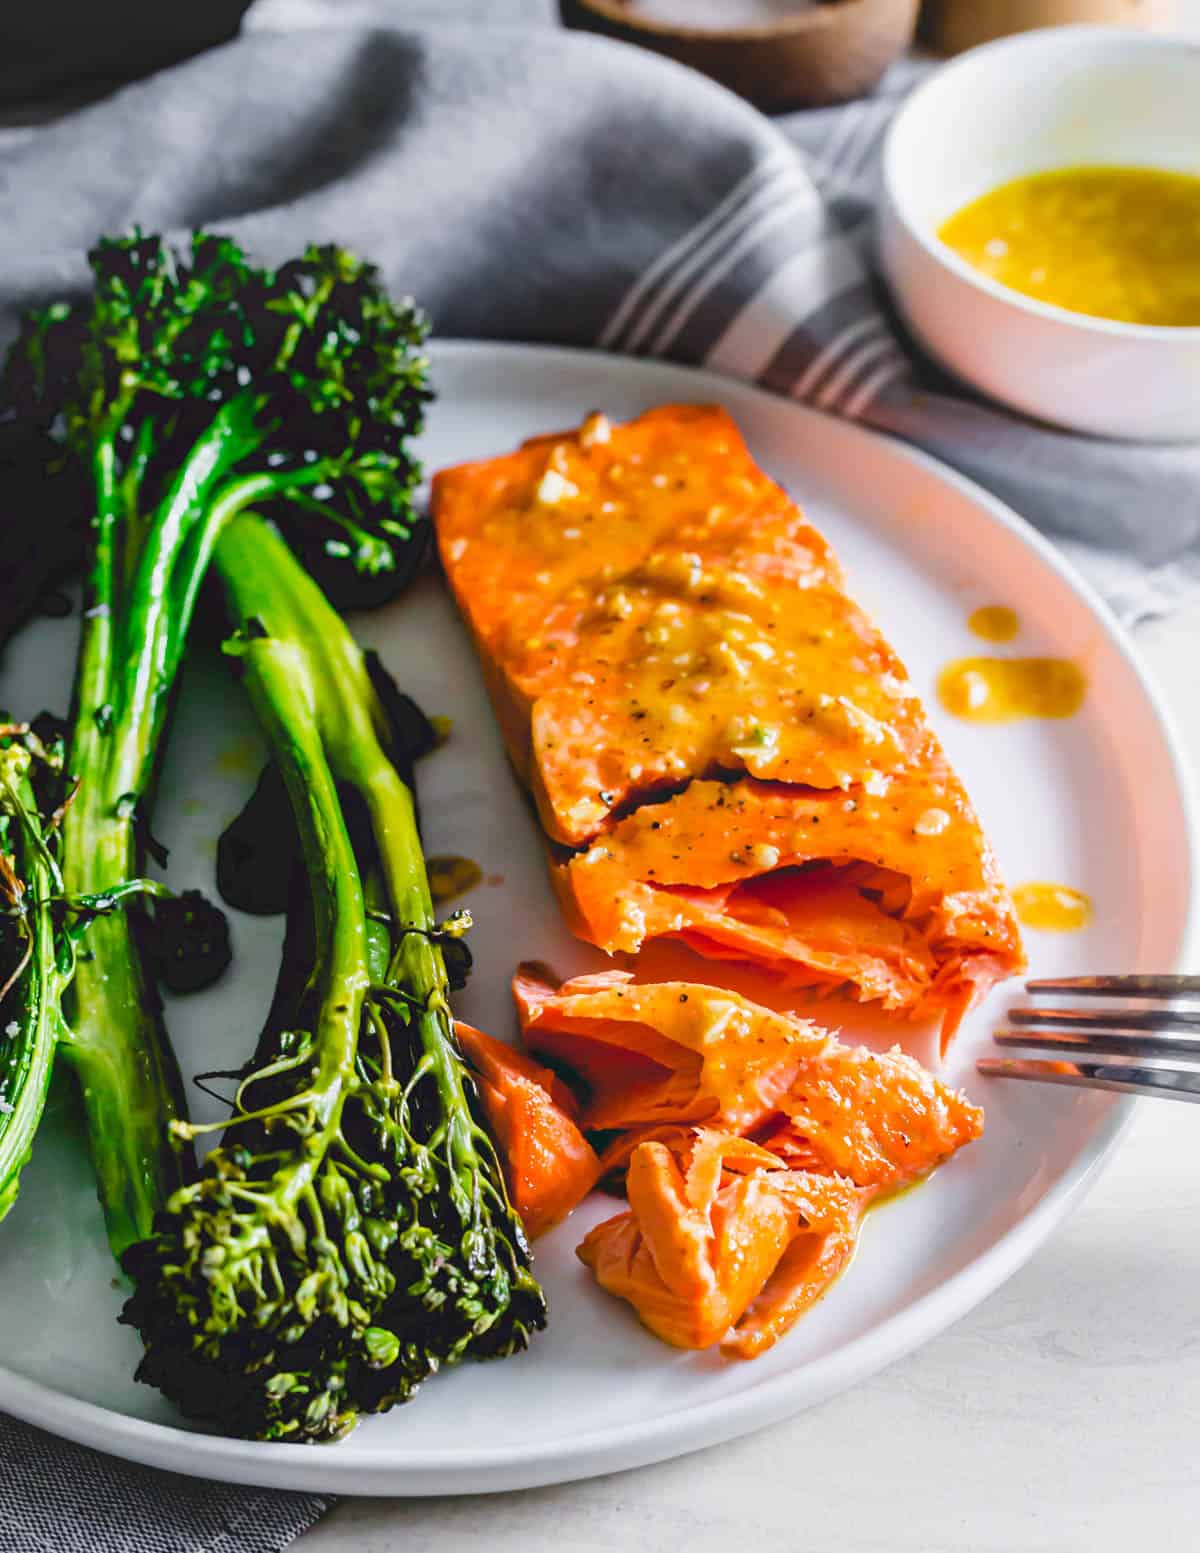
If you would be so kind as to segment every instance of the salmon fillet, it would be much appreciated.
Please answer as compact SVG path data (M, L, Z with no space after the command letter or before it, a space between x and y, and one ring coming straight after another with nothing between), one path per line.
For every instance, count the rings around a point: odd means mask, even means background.
M975 813L927 723L902 662L845 591L837 559L793 502L754 463L731 417L715 406L664 406L622 426L591 416L577 432L536 439L508 455L441 471L434 479L433 506L443 567L477 645L510 757L534 796L551 848L556 885L574 932L610 952L635 952L650 939L676 936L705 956L753 962L797 986L846 989L898 1012L941 1015L947 1040L973 999L1024 965L1015 915Z

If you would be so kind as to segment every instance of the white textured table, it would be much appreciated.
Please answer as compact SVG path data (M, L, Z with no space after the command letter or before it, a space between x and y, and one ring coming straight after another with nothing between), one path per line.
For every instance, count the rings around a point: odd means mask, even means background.
M924 1349L840 1398L772 1429L722 1447L636 1472L555 1488L465 1499L347 1501L301 1542L302 1553L613 1553L739 1553L747 1546L843 1553L1123 1553L1146 1544L1198 1547L1192 1496L1200 1406L1200 1199L1200 1112L1187 1104L1142 1101L1132 1132L1091 1196L1048 1246L983 1306ZM1193 768L1200 771L1199 608L1143 630L1138 641L1177 718Z
M984 1305L927 1347L844 1396L761 1434L659 1466L555 1488L459 1499L346 1501L300 1543L302 1553L736 1553L749 1546L791 1553L1120 1553L1149 1544L1186 1549L1200 1546L1192 1500L1200 1394L1200 1111L1176 1102L1140 1102L1138 1116L1114 1163L1073 1218L1032 1261ZM1174 713L1193 769L1200 772L1199 608L1139 631L1138 642ZM1200 32L1200 0L1181 0L1187 29Z

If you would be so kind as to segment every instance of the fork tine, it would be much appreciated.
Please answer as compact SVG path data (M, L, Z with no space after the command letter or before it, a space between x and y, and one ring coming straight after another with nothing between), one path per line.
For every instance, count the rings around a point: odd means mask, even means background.
M983 1058L977 1061L977 1070L985 1076L1029 1080L1072 1087L1098 1089L1200 1103L1200 1070L1188 1070L1165 1067L1149 1068L1143 1066L1081 1061L1069 1062L1048 1060Z
M1131 974L1036 979L1026 982L1026 990L1031 994L1078 994L1082 996L1121 996L1129 998L1173 998L1200 997L1200 976Z
M1200 1033L1171 1034L1163 1033L1148 1034L1122 1029L1076 1031L1024 1029L997 1032L994 1037L996 1045L1008 1047L1036 1047L1051 1050L1074 1051L1085 1056L1089 1050L1097 1053L1174 1060L1200 1054Z
M1062 1029L1118 1029L1141 1032L1174 1032L1180 1034L1200 1032L1200 1010L1183 1010L1175 1008L1149 1009L1099 1009L1089 1010L1036 1007L1017 1007L1008 1011L1007 1018L1014 1025L1032 1025Z

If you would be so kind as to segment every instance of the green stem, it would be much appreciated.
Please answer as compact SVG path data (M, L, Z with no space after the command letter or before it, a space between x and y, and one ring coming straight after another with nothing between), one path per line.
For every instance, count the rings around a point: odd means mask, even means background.
M122 604L129 598L148 520L141 506L142 484L154 453L156 427L154 421L148 418L140 423L120 483L124 510L122 520L122 545L123 561L118 579L120 591L118 597Z
M181 566L183 582L174 600L173 611L178 618L190 620L200 588L208 569L215 546L228 523L241 511L264 500L278 499L330 478L326 465L308 467L285 475L262 473L246 476L229 484L211 505L206 516L189 537ZM180 635L174 664L176 668L184 645L184 638Z
M149 447L136 444L129 480L118 486L112 438L100 438L94 463L97 498L96 541L78 664L70 758L71 770L85 779L64 823L64 885L71 895L103 893L141 873L136 820L152 785L168 712L200 586L223 528L248 504L317 483L329 474L323 463L290 472L236 476L237 465L267 434L257 421L261 404L249 394L222 407L187 459L149 522L130 514ZM150 1234L154 1213L179 1184L182 1162L167 1129L184 1114L182 1082L164 1030L158 995L141 963L133 917L119 909L90 925L66 1007L74 1038L65 1051L81 1085L99 1190L115 1254ZM115 553L119 533L140 538L139 554ZM295 759L320 756L316 743ZM357 1012L346 1027L357 1032Z
M60 1001L63 978L57 962L55 929L50 901L61 885L58 872L41 839L41 821L28 777L4 777L5 807L17 822L16 871L24 883L29 905L25 920L30 946L29 962L17 983L0 1006L0 1021L20 1026L15 1042L0 1040L0 1049L15 1047L2 1075L5 1112L0 1121L0 1220L8 1213L17 1197L20 1173L29 1158L46 1099L56 1045L63 1032Z
M259 422L260 400L250 393L220 408L148 521L131 512L151 450L147 437L135 443L127 480L118 485L112 437L99 438L94 464L97 499L96 540L77 672L70 768L85 779L64 823L64 884L69 895L104 893L141 873L136 820L150 790L196 599L220 532L243 506L325 479L325 465L238 477L235 468L267 435ZM165 1033L157 991L144 971L133 917L119 909L91 924L66 1006L73 1038L66 1052L81 1086L102 1205L115 1255L151 1232L154 1213L179 1184L182 1162L168 1126L185 1115L182 1082ZM123 554L117 555L116 536L125 536Z
M180 586L178 567L189 535L195 527L211 523L221 481L245 454L261 441L263 433L254 426L258 403L248 396L223 406L178 472L146 536L126 608L120 612L125 663L115 666L126 692L119 699L118 720L113 744L115 797L128 792L140 794L146 789L203 570ZM206 565L209 551L205 551L193 567ZM186 601L179 607L181 591Z
M285 781L299 829L313 902L317 974L314 988L318 1013L314 1031L317 1065L311 1086L319 1128L306 1142L309 1158L305 1170L284 1172L290 1197L311 1184L312 1174L338 1132L345 1098L355 1082L355 1063L365 995L371 983L366 906L359 869L324 746L320 711L315 700L308 652L284 633L272 634L267 620L268 636L243 640L238 649L244 682L275 761ZM282 546L262 520L239 516L225 528L215 550L233 615L240 619L261 616L260 605L271 604L270 550L264 555L257 542L262 533Z
M89 1141L110 1242L116 1256L150 1232L155 1212L180 1182L182 1161L168 1139L167 1124L184 1111L182 1081L166 1036L157 992L145 973L128 912L122 907L91 922L86 931L73 982L64 1001L71 1035L62 1052L77 1076L85 1109ZM95 803L84 803L82 787L76 805L80 816L65 836L65 858L75 857L66 882L69 894L100 892L136 874L136 850L131 824Z
M397 951L399 980L423 1008L418 1023L420 1042L451 1119L471 1117L449 1003L449 988L442 955L424 934L437 926L411 793L379 742L387 723L368 675L361 651L343 621L276 532L258 516L244 512L227 527L216 548L216 560L236 619L261 621L268 637L246 642L241 650L247 662L286 645L292 680L309 684L305 724L317 729L334 779L358 789L367 803L394 922L419 930L403 934ZM446 1148L456 1164L482 1141L455 1123ZM250 685L260 716L267 715ZM292 713L281 724L292 728Z
M78 1077L88 1119L89 1141L112 1245L118 1255L131 1241L148 1232L155 1209L178 1178L178 1160L167 1143L159 1110L165 1096L173 1111L179 1103L180 1086L133 943L124 911L92 923L74 982L62 1002L72 1038L63 1045L63 1055ZM95 534L76 672L70 753L71 770L87 775L63 821L63 886L69 894L91 893L125 881L137 872L132 815L118 813L108 777L118 682L122 669L117 612L118 577L123 568L114 544L124 507L112 437L98 438L93 464L97 503Z
M84 779L63 824L63 883L69 896L103 893L141 873L135 810L150 788L189 618L174 606L179 586L174 567L188 532L208 515L204 503L249 443L252 405L239 402L224 409L181 470L147 528L129 592L118 605L118 580L131 563L116 554L115 540L129 497L116 483L112 439L100 439L94 463L97 498L96 535L77 670L69 759L71 771ZM72 1036L63 1053L79 1080L100 1198L115 1255L150 1233L155 1212L180 1182L183 1161L168 1132L168 1124L185 1112L182 1081L166 1036L158 994L143 966L132 917L120 908L90 924L71 987L64 1000Z

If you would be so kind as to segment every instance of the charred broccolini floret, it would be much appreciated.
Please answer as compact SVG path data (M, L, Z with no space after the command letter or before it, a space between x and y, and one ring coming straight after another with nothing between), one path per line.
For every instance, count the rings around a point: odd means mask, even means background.
M278 535L259 517L245 514L229 525L215 552L237 632L229 643L289 797L303 857L307 910L291 917L280 985L258 1052L238 1087L234 1117L196 1180L173 1193L150 1239L125 1258L137 1286L124 1318L140 1329L146 1351L139 1376L165 1391L186 1413L262 1439L320 1439L344 1433L359 1415L406 1399L426 1375L467 1355L500 1356L522 1348L546 1316L520 1222L510 1205L494 1148L482 1126L454 1034L442 940L434 919L404 751L358 645ZM188 1142L202 1129L175 1122L175 1133Z
M253 267L232 241L198 233L185 259L151 236L102 241L91 255L93 289L86 302L57 302L28 317L8 358L0 400L0 429L16 427L26 448L42 437L63 469L86 472L91 491L84 621L76 672L67 765L81 787L62 825L61 881L67 896L102 895L141 873L147 808L177 675L201 583L223 527L252 502L286 514L289 536L311 564L369 579L402 577L416 553L410 498L418 474L405 440L420 424L426 399L423 320L408 303L391 303L370 266L337 248L315 248L275 270ZM73 1038L60 1049L78 1076L109 1237L116 1253L149 1234L155 1210L179 1184L184 1153L166 1143L168 1119L182 1114L179 1080L143 956L138 912L121 909L94 923L62 1005Z

